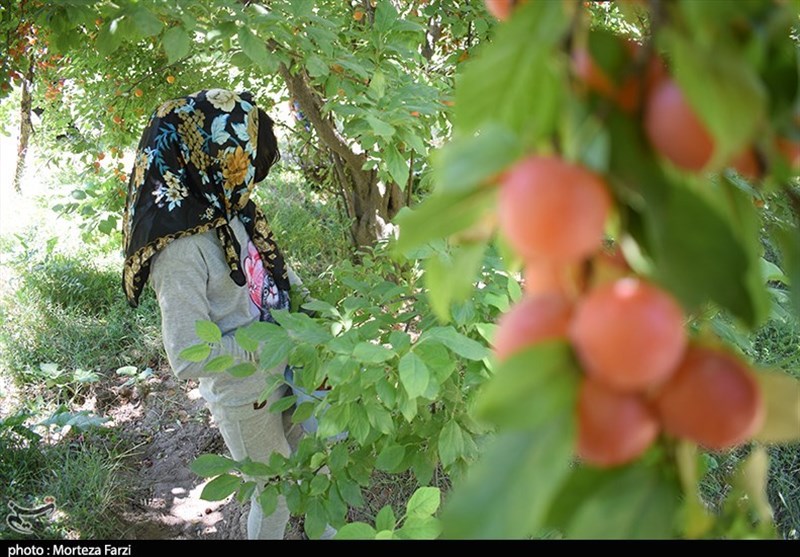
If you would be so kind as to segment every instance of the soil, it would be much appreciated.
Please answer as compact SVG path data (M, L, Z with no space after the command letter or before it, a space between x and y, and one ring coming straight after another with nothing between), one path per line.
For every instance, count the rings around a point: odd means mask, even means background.
M104 391L105 398L96 399L97 413L111 418L111 424L119 429L133 449L127 465L134 496L121 507L122 528L120 539L245 539L249 504L240 504L231 497L221 502L211 502L200 499L200 494L207 482L193 473L189 467L194 458L206 453L226 454L225 445L194 383L179 383L167 371L159 371L158 377L136 387L114 387ZM294 517L287 528L286 539L303 539L302 525Z

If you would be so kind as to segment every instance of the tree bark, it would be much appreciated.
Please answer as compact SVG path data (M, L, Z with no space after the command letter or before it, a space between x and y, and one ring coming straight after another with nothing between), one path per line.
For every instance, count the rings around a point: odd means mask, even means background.
M21 183L25 168L25 164L32 127L31 119L32 103L31 89L33 85L35 62L33 54L31 53L29 66L23 80L20 113L20 134L19 139L15 174L13 182L14 188L16 192L21 193Z
M292 74L287 65L281 64L278 70L284 80L290 93L312 125L321 143L333 154L335 175L342 188L349 216L353 219L351 229L353 240L357 246L369 246L390 233L389 222L406 203L405 195L397 184L380 184L376 171L369 171L362 169L368 157L362 153L356 153L338 131L331 117L324 114L322 109L323 103L322 98L309 82L304 70L300 70L297 74Z

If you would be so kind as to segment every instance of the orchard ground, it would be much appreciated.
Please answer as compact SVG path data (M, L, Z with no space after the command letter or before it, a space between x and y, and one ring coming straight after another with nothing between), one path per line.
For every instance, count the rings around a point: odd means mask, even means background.
M39 525L33 536L44 538L199 539L241 539L246 537L247 509L232 499L213 503L199 499L205 482L188 468L196 457L205 453L224 453L224 444L193 382L179 383L174 380L161 347L159 313L150 292L138 310L128 309L118 285L122 259L118 245L97 231L85 239L76 222L51 210L55 197L70 193L70 185L59 183L59 173L48 170L36 152L31 152L20 195L12 187L16 148L15 137L0 136L0 314L3 332L0 347L0 480L7 488L0 499L0 508L6 509L9 501L32 506L52 494L58 508L51 523ZM337 216L301 187L291 171L280 175L281 201L270 202L277 227L293 221L298 227L288 232L299 255L297 269L316 274L346 251L344 225L315 231L314 212L334 221ZM371 520L384 504L402 505L416 486L414 480L376 478L373 490L365 494L366 506L351 513L351 520ZM63 419L85 415L84 424L37 426L58 414ZM285 536L290 540L304 537L302 523L293 518ZM0 538L20 538L1 522ZM116 374L117 368L132 366L138 376Z

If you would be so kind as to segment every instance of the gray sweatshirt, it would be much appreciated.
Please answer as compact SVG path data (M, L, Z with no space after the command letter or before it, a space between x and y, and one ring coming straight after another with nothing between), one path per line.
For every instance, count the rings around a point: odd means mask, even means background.
M197 320L209 320L217 324L222 333L222 342L213 348L210 359L222 354L231 354L238 361L256 361L258 356L241 348L234 338L235 330L258 320L258 312L251 294L254 287L251 278L259 276L258 271L253 271L255 263L253 248L248 249L249 238L243 224L236 218L230 224L242 248L241 258L249 283L240 287L233 282L220 243L214 230L174 240L153 258L151 266L150 283L155 291L162 315L162 334L166 352L172 369L180 379L199 378L199 392L210 403L231 406L249 404L256 401L265 387L267 374L283 372L284 364L266 372L258 372L246 378L236 378L225 372L212 373L204 371L205 362L196 363L183 360L177 356L183 349L201 342L194 331ZM290 283L301 284L296 275L289 269Z

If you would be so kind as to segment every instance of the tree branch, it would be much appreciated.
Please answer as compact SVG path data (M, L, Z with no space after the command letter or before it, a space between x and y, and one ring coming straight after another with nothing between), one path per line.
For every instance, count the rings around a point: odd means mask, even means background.
M279 73L283 78L292 97L297 100L301 108L320 138L328 148L342 158L350 168L355 179L359 182L364 182L362 166L366 160L365 155L355 154L335 128L333 123L323 115L321 108L321 101L318 95L307 82L302 71L296 75L292 75L286 65L281 63L279 67Z

